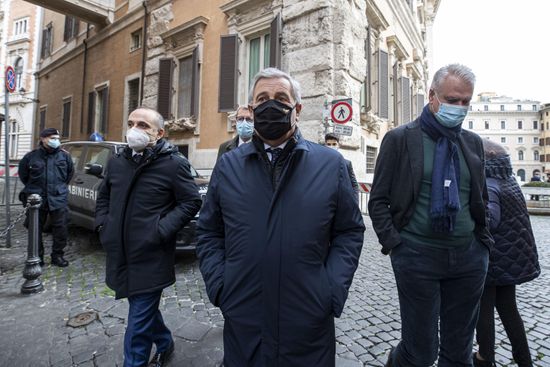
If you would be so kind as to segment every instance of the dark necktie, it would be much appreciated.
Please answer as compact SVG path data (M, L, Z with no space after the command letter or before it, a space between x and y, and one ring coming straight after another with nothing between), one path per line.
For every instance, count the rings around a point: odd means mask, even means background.
M274 166L276 163L278 159L281 154L283 149L281 148L268 148L267 147L266 152L271 153L271 164Z

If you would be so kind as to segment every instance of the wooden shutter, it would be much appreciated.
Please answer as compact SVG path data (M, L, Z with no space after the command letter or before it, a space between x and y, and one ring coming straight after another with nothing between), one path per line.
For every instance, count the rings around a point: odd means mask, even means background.
M278 13L271 23L270 30L270 53L269 66L272 67L281 68L281 57L282 49L281 51L282 31L282 22L281 15L282 14Z
M385 51L379 50L378 80L379 84L379 97L378 95L379 112L378 110L379 117L388 119L389 115L389 95L388 86L389 82L388 67L388 55Z
M410 85L410 79L407 77L401 77L401 84L402 88L401 91L402 113L402 122L405 123L411 121L411 108Z
M420 116L422 112L424 105L424 96L423 94L419 94L416 96L417 112L418 116Z
M396 61L393 66L392 77L392 83L393 105L393 122L395 126L399 125L401 122L401 118L398 107L400 102L399 97L399 85L398 80L399 82L398 75L398 64Z
M199 54L198 56L199 49L197 45L193 51L192 58L192 81L191 98L190 115L197 119L199 112L200 90L200 75Z
M365 93L365 103L366 111L370 111L371 107L371 87L372 83L371 70L372 57L371 40L371 33L370 26L367 30L367 35L365 48L367 65L366 66L366 71L365 86L366 84Z
M100 123L100 132L105 135L108 131L108 123L109 101L109 88L105 87L102 91L101 95L102 99L102 107Z
M39 132L40 132L45 129L46 121L46 108L44 108L40 110L40 117L39 128Z
M88 104L88 126L87 133L90 134L93 132L94 127L95 107L95 91L93 91L89 93Z
M237 82L238 72L237 68L238 64L238 39L237 35L225 35L221 37L220 65L219 88L219 101L218 112L226 112L233 111L237 105Z
M72 17L68 16L65 16L64 32L63 39L65 42L69 40L71 38L72 30Z
M61 134L62 132L62 137L69 137L70 124L71 102L72 101L67 101L63 103L63 114L62 118L63 120L63 124Z
M46 52L46 46L48 42L47 39L48 32L47 28L45 29L43 29L42 33L41 58L45 58L47 57Z
M162 115L164 119L168 120L171 119L172 86L173 70L173 63L172 59L161 59L159 62L159 71L158 92L157 111Z

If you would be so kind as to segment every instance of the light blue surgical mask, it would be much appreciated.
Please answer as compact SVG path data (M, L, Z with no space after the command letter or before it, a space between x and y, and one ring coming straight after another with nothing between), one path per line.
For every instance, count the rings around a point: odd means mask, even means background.
M443 126L447 128L452 128L457 126L461 124L464 120L468 112L468 106L461 106L444 103L442 103L436 95L435 95L439 103L439 110L434 115L438 122Z
M238 119L236 124L237 130L238 135L243 139L248 139L252 137L254 130L254 125L252 121L247 119L242 118L244 119Z
M50 148L55 149L59 147L60 146L60 142L59 139L49 139L47 144Z

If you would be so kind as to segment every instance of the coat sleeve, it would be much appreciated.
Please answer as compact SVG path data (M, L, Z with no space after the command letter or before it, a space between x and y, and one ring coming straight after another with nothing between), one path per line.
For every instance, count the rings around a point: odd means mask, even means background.
M201 206L201 199L198 193L198 189L191 174L189 163L184 157L173 157L173 159L177 159L179 163L176 173L173 177L173 193L176 200L176 204L171 211L166 214L159 222L159 232L164 239L172 237L192 219L195 217Z
M108 169L107 172L100 186L98 191L98 195L96 200L95 217L94 228L96 229L104 224L107 217L109 213L110 191L111 191L110 176Z
M69 153L67 151L66 155L67 167L67 179L65 183L68 184L69 184L74 174L74 165L71 157Z
M488 178L487 182L488 196L488 214L489 228L492 233L499 226L501 219L501 215L500 194L499 189L494 180Z
M220 295L223 287L223 283L225 260L225 232L223 219L219 197L219 186L220 166L223 166L223 158L215 167L210 182L205 202L199 217L198 224L198 241L196 252L199 259L200 269L205 283L208 296L210 300L215 306L219 307Z
M361 213L349 177L346 165L342 159L340 168L337 205L331 231L330 247L326 263L326 268L329 275L329 280L331 287L333 310L335 316L338 317L341 315L355 271L358 265L363 243L365 227Z
M24 185L27 185L29 180L29 153L27 153L21 160L18 165L18 175L21 181Z
M387 133L382 141L380 149L380 153L377 159L371 191L368 205L369 215L372 221L373 227L383 248L382 251L385 255L394 247L401 243L401 238L398 231L393 224L390 205L392 192L392 183L399 179L399 177L395 177L396 169L399 165L397 152L399 148L393 133Z
M351 184L353 189L356 194L359 192L359 187L353 168L352 163L351 161L347 161L347 167Z

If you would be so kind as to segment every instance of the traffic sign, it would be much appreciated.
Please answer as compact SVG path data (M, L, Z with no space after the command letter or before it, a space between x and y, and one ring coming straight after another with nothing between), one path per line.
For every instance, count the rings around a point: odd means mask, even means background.
M333 129L333 133L339 135L351 136L353 131L353 127L351 126L343 125L339 124L341 125L334 125Z
M351 120L352 116L352 105L348 101L342 100L332 104L331 114L331 118L334 123L343 124Z
M12 66L7 66L5 72L5 81L6 89L11 93L15 92L16 86L16 76L15 71Z

